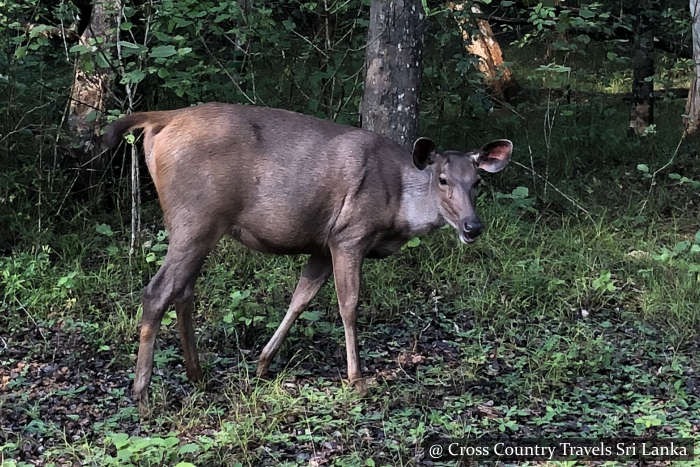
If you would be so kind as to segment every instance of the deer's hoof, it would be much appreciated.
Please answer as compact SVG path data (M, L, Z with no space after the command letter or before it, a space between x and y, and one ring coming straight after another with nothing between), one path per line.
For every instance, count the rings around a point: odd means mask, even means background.
M201 369L198 365L191 368L189 367L186 368L186 373L189 381L194 382L200 381L202 378L202 373Z

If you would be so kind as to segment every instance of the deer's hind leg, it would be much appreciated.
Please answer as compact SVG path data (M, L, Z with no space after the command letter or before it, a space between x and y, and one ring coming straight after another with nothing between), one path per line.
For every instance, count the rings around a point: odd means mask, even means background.
M175 304L187 375L191 379L198 379L201 375L194 339L192 320L194 285L202 265L209 251L213 247L220 236L208 235L180 235L172 231L170 244L163 264L144 290L142 299L143 307L139 345L132 396L143 408L147 405L148 387L151 379L155 341L164 314L170 304Z

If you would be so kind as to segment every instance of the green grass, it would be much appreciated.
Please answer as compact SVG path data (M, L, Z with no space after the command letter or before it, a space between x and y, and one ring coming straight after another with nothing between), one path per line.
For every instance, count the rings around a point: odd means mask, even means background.
M684 241L696 242L687 219L663 219L650 213L638 224L610 210L597 211L592 219L576 213L532 212L510 199L497 199L492 187L480 199L482 217L488 221L488 231L473 247L460 245L451 229L443 229L393 258L366 262L360 324L362 357L372 383L369 396L362 398L340 381L344 370L343 337L331 286L326 286L309 308L311 319L300 319L272 369L277 373L270 381L252 377L255 356L280 320L302 264L299 258L266 257L226 240L208 262L199 286L198 348L204 353L205 383L193 387L184 380L174 321L166 324L160 336L152 391L153 417L134 433L136 414L120 387L111 406L103 399L93 401L101 415L75 440L30 392L21 404L0 398L3 410L24 412L24 425L14 427L2 448L6 457L22 459L22 443L35 443L38 435L51 440L39 458L60 463L79 459L96 465L151 464L195 461L200 465L271 462L290 465L330 459L337 465L364 465L368 458L379 464L401 465L416 462L421 441L432 433L455 437L505 433L513 435L652 435L697 436L700 408L696 375L699 310L697 255L688 248L665 260L660 253ZM127 374L133 370L137 297L134 286L155 272L157 261L147 262L148 249L128 262L122 231L109 238L86 230L82 251L52 253L48 248L21 251L3 262L8 347L15 345L21 329L42 328L46 343L39 334L30 355L3 357L4 367L50 361L57 320L66 336L79 330L87 348L108 353L113 368ZM80 401L81 394L52 392L42 398ZM232 292L248 290L251 294L231 309ZM5 393L22 394L24 383L15 377Z

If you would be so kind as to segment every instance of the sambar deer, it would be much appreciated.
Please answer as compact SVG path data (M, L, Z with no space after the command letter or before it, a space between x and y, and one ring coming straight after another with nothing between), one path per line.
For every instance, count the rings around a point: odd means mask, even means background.
M133 394L142 407L146 404L152 369L155 340L166 308L174 302L188 379L197 381L201 376L192 323L194 284L206 256L225 233L252 249L271 254L310 254L283 321L261 353L258 363L258 374L263 375L297 317L333 272L346 343L348 381L364 391L357 346L356 321L362 262L365 257L385 257L399 250L406 241L448 223L457 230L461 242L473 242L483 228L475 209L476 188L480 180L478 169L497 173L509 163L513 145L508 139L496 140L475 151L437 151L432 139L419 138L409 150L376 133L284 110L251 106L210 103L178 110L135 113L115 121L106 128L103 137L107 146L115 146L129 129L143 128L146 164L155 185L171 241L164 262L143 292L143 312Z

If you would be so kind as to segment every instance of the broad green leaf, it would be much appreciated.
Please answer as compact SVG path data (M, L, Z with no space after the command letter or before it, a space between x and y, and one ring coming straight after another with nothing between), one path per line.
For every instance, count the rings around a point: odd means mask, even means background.
M529 194L529 189L526 187L522 186L518 186L512 190L512 194L513 198L522 199L527 198Z
M583 18L589 19L595 17L595 13L587 8L586 7L582 7L580 10L579 15Z
M135 84L141 82L144 78L146 74L145 72L139 70L135 70L124 74L121 80L121 84L127 84L131 83Z
M649 167L645 164L638 164L636 167L638 171L645 172L643 173L648 173L649 171Z
M189 443L184 445L179 448L178 452L180 455L185 454L199 452L201 449L199 445L195 443ZM192 465L194 464L184 463L180 463L176 465L183 467L186 465Z
M120 41L119 40L118 45L122 47L136 49L140 49L142 46L139 45L131 42L125 41Z
M158 46L153 48L150 53L149 56L153 58L166 58L177 54L177 51L173 45L167 45L163 46Z
M110 237L114 234L109 225L102 223L104 224L100 224L96 225L95 229L97 233Z
M580 34L576 36L576 39L584 44L589 44L591 41L590 37L586 34Z
M161 444L165 447L167 448L171 448L179 444L179 440L177 437L173 436L166 437L168 438L163 439Z
M89 112L88 113L85 117L86 122L94 122L97 118L99 114L99 112L93 109Z
M82 44L76 44L69 49L69 52L82 54L87 53L91 51L91 48Z
M316 311L306 311L299 316L303 319L305 319L314 322L318 321L320 318L320 312Z
M411 239L406 243L406 246L410 248L414 248L420 245L421 241L420 238L416 237L415 237Z
M673 251L675 253L680 253L684 252L689 249L690 245L690 242L686 240L687 241L682 241L675 244Z
M51 29L51 27L47 25L40 25L31 29L29 34L30 38L34 38L38 36L45 31L49 29Z
M125 446L129 443L129 435L125 433L113 433L108 436L114 444L117 450L119 450Z

